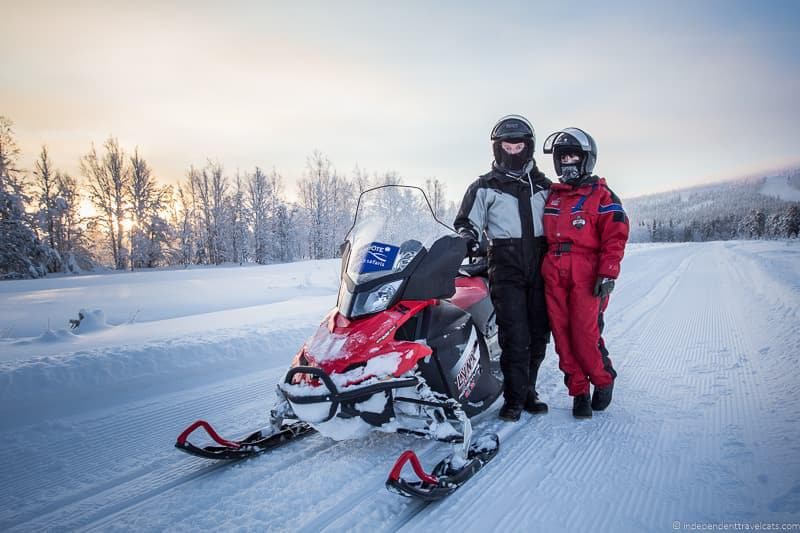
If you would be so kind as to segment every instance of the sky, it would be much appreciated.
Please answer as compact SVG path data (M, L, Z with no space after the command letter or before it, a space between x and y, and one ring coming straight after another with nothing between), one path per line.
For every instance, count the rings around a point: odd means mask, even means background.
M432 176L444 181L451 199L458 199L472 180L489 169L492 158L488 132L499 117L512 113L526 115L537 131L536 157L541 169L553 179L552 159L540 152L547 134L572 125L592 133L600 148L596 169L623 198L726 179L800 163L796 131L800 115L800 3L791 0L630 2L615 1L397 2L198 2L49 2L0 0L0 114L13 120L23 167L30 168L44 143L56 167L80 176L80 157L113 134L128 152L137 147L162 182L178 183L191 165L203 166L208 159L220 161L228 172L278 169L291 195L313 150L324 152L339 172L349 176L356 167L372 172L397 171L407 183L420 183Z

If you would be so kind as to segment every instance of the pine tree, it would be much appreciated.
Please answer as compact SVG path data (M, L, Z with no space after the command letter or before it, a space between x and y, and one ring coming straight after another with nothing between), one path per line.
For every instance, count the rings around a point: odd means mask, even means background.
M783 226L784 230L784 236L788 238L797 238L800 233L800 205L793 203L786 210Z
M56 180L54 171L48 153L46 146L42 146L39 158L34 165L34 185L37 189L38 197L39 224L42 229L48 243L51 248L56 248L55 235L55 216Z
M23 174L17 166L17 161L20 152L15 139L10 119L0 115L0 278L17 278L40 277L45 275L53 263L57 261L57 256L52 249L42 244L36 235L31 218L27 215L25 207L30 198L27 191L27 183Z

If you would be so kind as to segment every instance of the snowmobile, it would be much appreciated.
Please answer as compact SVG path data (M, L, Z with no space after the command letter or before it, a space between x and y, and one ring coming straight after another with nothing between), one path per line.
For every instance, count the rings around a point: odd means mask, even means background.
M341 282L337 303L297 354L277 387L277 402L271 411L270 426L236 442L221 438L207 422L200 420L189 426L178 438L175 446L184 452L214 459L235 459L260 453L316 431L337 440L363 437L371 431L394 432L452 443L456 449L427 474L412 450L402 453L392 469L385 484L392 492L429 501L440 499L457 489L498 453L499 439L494 433L473 438L470 418L488 409L503 392L495 316L489 293L485 259L464 261L467 252L465 242L449 227L437 219L423 190L414 186L389 185L366 190L359 196L354 221L342 247ZM189 443L188 436L202 427L217 444L203 447ZM405 463L410 463L419 480L410 481L400 476Z

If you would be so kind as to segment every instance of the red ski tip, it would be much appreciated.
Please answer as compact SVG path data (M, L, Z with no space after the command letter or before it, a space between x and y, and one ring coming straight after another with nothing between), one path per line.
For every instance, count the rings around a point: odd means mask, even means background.
M390 480L395 481L399 480L402 469L406 463L410 461L415 474L424 482L433 485L438 485L438 480L436 477L425 472L416 454L411 450L407 450L401 454L391 471L389 477Z
M213 428L209 423L203 420L198 420L192 424L177 437L177 444L183 446L191 433L192 433L197 429L202 427L214 441L223 446L235 449L239 449L240 447L239 443L222 438Z

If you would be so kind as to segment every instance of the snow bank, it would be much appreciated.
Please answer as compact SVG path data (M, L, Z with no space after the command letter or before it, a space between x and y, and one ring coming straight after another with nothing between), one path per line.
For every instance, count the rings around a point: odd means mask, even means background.
M0 282L0 337L7 339L36 338L49 329L68 328L70 319L76 319L79 309L103 309L107 325L152 322L288 301L299 297L328 295L338 290L339 260L324 260L275 265L156 271L118 272L78 276Z
M121 273L0 284L0 329L4 338L0 340L0 418L2 426L24 423L29 417L48 418L177 388L184 389L224 377L273 368L285 368L295 353L335 302L339 270L339 261L317 261L290 265L175 271ZM65 328L41 328L43 310L59 317ZM67 329L68 320L81 318L76 329Z
M105 313L100 309L85 309L81 308L79 312L77 321L74 329L77 334L94 332L109 328L110 327L106 322Z
M92 407L104 406L168 390L188 388L212 379L275 367L288 366L292 356L316 326L310 318L303 326L220 331L205 336L170 339L158 342L81 351L63 355L41 357L19 362L0 363L0 418L3 426L24 423L26 419L60 416Z

